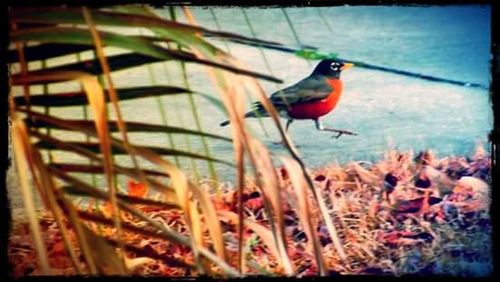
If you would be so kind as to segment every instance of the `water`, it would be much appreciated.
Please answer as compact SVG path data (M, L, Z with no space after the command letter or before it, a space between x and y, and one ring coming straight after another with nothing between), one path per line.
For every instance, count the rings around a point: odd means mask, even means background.
M317 131L312 121L295 121L291 127L291 135L308 165L316 167L337 161L343 163L352 160L376 160L392 145L401 150L412 148L417 151L430 148L442 155L454 154L458 155L471 154L477 141L487 143L487 135L492 127L492 111L487 90L455 86L353 67L341 75L345 85L343 97L333 112L321 119L326 126L354 131L359 136L343 136L338 139L331 139L331 134ZM445 78L489 84L490 36L490 10L488 6L400 7L396 6L366 7L322 7L323 13L331 24L334 32L330 32L315 8L287 8L302 43L318 47L323 52L333 52L344 58L362 61ZM297 43L280 9L254 9L245 9L259 37L291 45ZM315 64L289 54L266 50L265 54L272 65L272 73L285 81L282 86L263 82L264 89L270 94L279 87L289 86L309 74ZM132 102L123 102L124 115L127 120L161 123L155 99L145 99ZM195 128L187 97L163 98L170 122L186 127ZM234 8L218 8L214 10L222 30L252 36L241 11ZM230 136L229 128L219 128L218 123L225 119L224 115L204 99L196 97L203 126L209 132ZM253 70L268 73L258 48L228 43L230 53L241 60ZM150 85L151 81L146 68L138 68L125 72L116 72L113 76L118 86ZM216 94L202 67L188 64L190 87L204 93ZM250 126L276 156L285 153L283 147L271 144L279 138L269 120L263 120L270 134L266 136L256 120L248 120ZM169 143L163 134L133 134L133 142L166 147ZM166 74L162 65L154 64L153 69L157 83L183 85L180 77ZM233 160L232 145L227 142L210 142L211 151L216 157ZM191 8L200 25L212 29L217 29L209 9ZM202 146L199 138L191 138L190 150L202 153ZM189 149L182 138L174 138L177 148ZM60 114L75 118L75 109L64 109ZM225 50L224 42L213 40L214 44ZM50 91L68 88L57 84ZM169 70L176 69L176 64L166 63ZM227 169L220 168L221 175L230 175ZM205 170L205 164L197 163ZM187 162L182 162L186 166L192 166ZM182 120L177 116L182 112Z

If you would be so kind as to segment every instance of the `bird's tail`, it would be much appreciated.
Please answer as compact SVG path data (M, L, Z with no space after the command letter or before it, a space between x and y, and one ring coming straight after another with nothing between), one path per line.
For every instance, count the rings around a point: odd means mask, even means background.
M256 116L262 117L266 116L266 112L261 112L263 111L263 107L262 109L258 108L257 108L254 110L246 113L244 117L247 118L252 117L258 117ZM222 127L226 126L230 124L230 121L228 120L221 122L220 125Z

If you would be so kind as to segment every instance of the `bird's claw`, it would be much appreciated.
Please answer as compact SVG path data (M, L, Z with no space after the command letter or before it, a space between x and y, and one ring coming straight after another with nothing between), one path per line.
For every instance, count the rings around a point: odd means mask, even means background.
M341 130L336 130L337 132L337 134L332 136L331 139L335 138L336 139L340 138L343 134L351 135L355 136L358 134L349 131Z
M331 139L336 138L334 139L338 139L341 135L342 137L342 134L344 133L341 132L337 133L338 134L332 136Z

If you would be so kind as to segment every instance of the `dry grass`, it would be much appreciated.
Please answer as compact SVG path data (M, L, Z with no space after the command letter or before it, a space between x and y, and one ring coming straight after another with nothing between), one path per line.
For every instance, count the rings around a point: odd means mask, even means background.
M281 203L284 216L287 253L295 269L295 275L317 275L317 265L313 250L306 234L312 232L304 230L297 211L307 206L307 213L315 232L319 239L322 258L328 275L349 274L401 275L409 273L423 275L490 276L492 269L491 236L491 224L488 208L489 198L488 193L490 158L480 151L470 159L455 157L436 159L431 154L414 158L411 152L403 153L389 151L384 159L372 165L349 164L343 167L329 166L310 172L316 187L325 198L345 253L345 260L340 257L333 244L313 197L309 194L307 205L301 203L292 184L292 177L284 167L276 169L280 183L282 198L289 200ZM153 230L127 212L121 212L124 232L123 243L126 248L127 264L132 273L143 275L178 276L196 276L195 259L190 248L164 240ZM262 193L253 179L246 178L243 199L245 215L243 238L243 250L246 274L286 275L279 259L280 253L273 240L268 216L264 209ZM238 264L237 194L234 188L221 185L222 197L210 197L221 223L228 263L235 268ZM10 240L9 259L13 267L11 274L16 277L41 273L26 222L16 222ZM57 225L49 213L41 216L40 220L43 237L48 248L49 262L54 273L64 275L75 274L60 237ZM101 217L93 204L80 206L80 215L90 228L116 245L111 238L113 227L110 206L100 203ZM415 187L415 176L425 171L426 167L432 167L450 182L453 187L447 187L432 175L429 197L444 199L427 207L421 205L415 210L408 209L408 200L422 198L425 194ZM180 234L188 235L184 216L180 210L137 205L138 209ZM388 201L384 196L384 179L387 173L397 175L398 182ZM213 241L205 224L201 224L203 240L210 247ZM132 185L128 193L147 193ZM212 187L208 182L200 183L200 189ZM219 269L212 265L212 272L222 274ZM150 257L153 260L133 259ZM139 234L134 228L142 228ZM420 165L429 162L427 166Z

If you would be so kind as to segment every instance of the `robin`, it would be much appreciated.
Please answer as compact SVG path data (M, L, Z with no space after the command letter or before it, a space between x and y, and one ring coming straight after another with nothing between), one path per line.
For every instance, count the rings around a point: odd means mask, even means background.
M333 110L337 104L341 96L343 88L343 84L340 79L340 75L342 71L354 65L337 59L324 59L318 64L310 75L297 83L287 88L277 91L270 96L270 100L281 117L287 119L285 130L287 131L294 119L311 119L315 121L316 128L321 131L337 132L336 138L340 137L342 134L355 135L357 134L348 131L328 128L324 127L319 119ZM245 114L245 118L252 117L269 117L268 113L260 102L253 103L253 110ZM220 126L227 126L231 121L223 121Z

